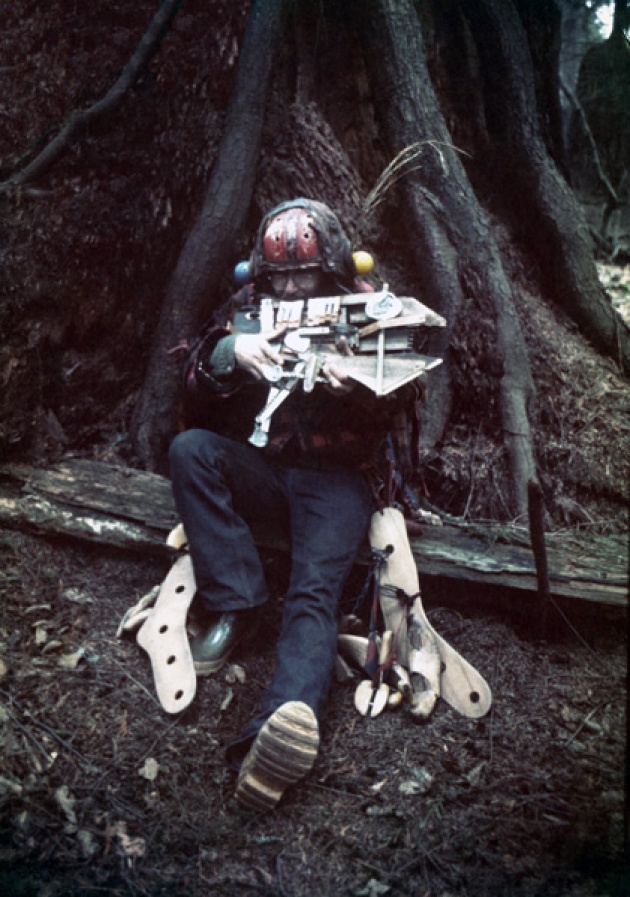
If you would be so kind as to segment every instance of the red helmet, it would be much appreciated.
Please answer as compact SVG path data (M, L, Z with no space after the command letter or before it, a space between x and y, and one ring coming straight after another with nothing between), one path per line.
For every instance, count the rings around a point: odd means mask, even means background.
M305 199L297 199L282 204L267 214L261 223L250 262L252 278L278 270L297 269L316 267L344 278L353 276L354 270L350 243L336 215L323 203Z
M272 268L302 268L321 264L321 253L317 235L312 225L312 217L304 208L293 207L280 212L268 222L263 236L262 251L264 261Z

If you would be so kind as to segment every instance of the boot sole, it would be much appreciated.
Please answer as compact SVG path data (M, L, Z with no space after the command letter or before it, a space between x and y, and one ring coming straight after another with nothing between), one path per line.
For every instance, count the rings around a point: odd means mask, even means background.
M318 723L312 709L303 702L286 702L273 713L263 726L243 764L237 785L236 798L243 807L259 812L271 809L277 804L286 789L309 773L312 768L318 753L319 743Z
M193 661L194 670L197 676L201 677L208 676L222 669L228 661L232 651L228 651L227 654L215 661L202 662L198 661Z

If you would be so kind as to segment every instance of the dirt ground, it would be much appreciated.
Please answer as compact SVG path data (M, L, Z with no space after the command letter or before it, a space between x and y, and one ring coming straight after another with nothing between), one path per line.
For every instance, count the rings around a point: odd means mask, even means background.
M404 710L390 711L371 721L358 715L353 706L354 683L335 684L322 729L322 749L310 776L287 792L274 812L258 817L240 810L233 797L234 774L226 768L223 749L251 714L270 674L281 605L271 604L256 643L233 656L234 665L200 682L195 702L180 716L168 716L157 702L148 659L131 634L117 639L116 630L124 611L163 578L165 562L72 543L47 541L8 531L0 533L2 603L0 613L0 893L20 897L56 897L84 895L239 895L395 897L620 897L630 892L624 849L624 774L626 683L626 622L621 610L566 603L552 610L546 639L539 639L539 617L529 595L459 592L451 582L424 581L424 602L433 627L485 675L495 696L491 712L482 720L465 719L441 700L427 723L416 724ZM276 594L283 592L283 558L269 558L268 571ZM359 592L362 573L358 570L344 598L348 611Z

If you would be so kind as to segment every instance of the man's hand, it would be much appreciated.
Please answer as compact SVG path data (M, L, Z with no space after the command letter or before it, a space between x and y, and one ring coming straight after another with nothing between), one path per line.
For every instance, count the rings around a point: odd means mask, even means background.
M333 395L346 395L352 392L356 385L356 381L350 378L340 365L336 364L334 360L334 356L328 356L326 361L322 366L320 373L326 380L325 388ZM349 357L354 354L349 346L345 337L341 337L337 345L340 356Z
M283 326L265 333L251 334L240 334L236 337L234 348L236 365L251 374L258 380L264 379L264 367L274 364L283 366L283 358L280 352L280 347L272 345L271 341L281 336L287 328Z

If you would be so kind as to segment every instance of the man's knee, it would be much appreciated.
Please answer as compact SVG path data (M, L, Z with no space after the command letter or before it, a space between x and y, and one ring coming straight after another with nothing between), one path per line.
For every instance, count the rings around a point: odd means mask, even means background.
M215 436L212 432L200 429L189 429L178 434L172 441L169 448L169 467L172 475L178 471L188 470L201 461L207 463L208 459L214 454Z

